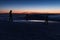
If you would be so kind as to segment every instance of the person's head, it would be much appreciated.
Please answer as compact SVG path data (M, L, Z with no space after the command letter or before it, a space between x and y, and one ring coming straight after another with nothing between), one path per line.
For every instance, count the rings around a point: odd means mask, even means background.
M12 12L12 10L9 11Z

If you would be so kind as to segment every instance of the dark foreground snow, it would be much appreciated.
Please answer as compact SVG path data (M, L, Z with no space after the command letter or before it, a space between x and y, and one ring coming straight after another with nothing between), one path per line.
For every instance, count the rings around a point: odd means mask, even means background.
M0 40L60 40L60 23L48 23L48 25L44 23L40 23L36 22L38 23L34 22L23 22L19 23L15 22L11 23L1 22L0 25Z

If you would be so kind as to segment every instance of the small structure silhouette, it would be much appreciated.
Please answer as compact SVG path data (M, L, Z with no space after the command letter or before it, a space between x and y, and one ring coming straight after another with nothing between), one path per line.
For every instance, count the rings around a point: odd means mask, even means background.
M12 14L12 10L10 10L9 15L9 22L13 22Z
M26 14L26 19L27 21L29 17L28 16L30 15Z
M45 17L47 17L45 19L45 23L48 24L48 15L47 13Z

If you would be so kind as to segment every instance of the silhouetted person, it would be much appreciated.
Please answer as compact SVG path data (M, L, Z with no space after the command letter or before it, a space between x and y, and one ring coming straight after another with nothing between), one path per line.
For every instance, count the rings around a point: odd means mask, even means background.
M48 14L46 14L45 19L45 23L48 24Z
M9 15L9 22L12 22L13 21L12 16L12 10L10 10Z

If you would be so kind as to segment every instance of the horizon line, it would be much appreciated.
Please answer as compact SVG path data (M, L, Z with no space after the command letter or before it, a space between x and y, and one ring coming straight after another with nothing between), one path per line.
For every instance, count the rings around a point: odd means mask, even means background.
M31 13L23 12L21 13L11 13L14 14L60 14L60 13L51 13L45 12L47 13L41 13L35 12L37 13L33 12ZM10 14L8 13L0 13L1 14Z

